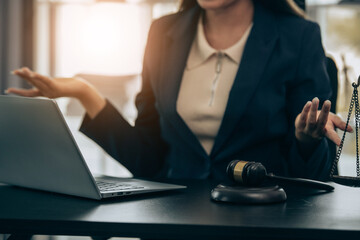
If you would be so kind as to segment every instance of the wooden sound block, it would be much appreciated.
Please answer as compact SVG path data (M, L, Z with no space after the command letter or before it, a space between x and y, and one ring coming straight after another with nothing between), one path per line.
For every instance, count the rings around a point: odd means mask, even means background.
M216 201L225 202L239 203L248 204L265 204L283 202L287 200L287 196L283 188L282 188L277 185L272 186L256 187L233 186L229 186L221 184L218 184L211 192L211 198Z

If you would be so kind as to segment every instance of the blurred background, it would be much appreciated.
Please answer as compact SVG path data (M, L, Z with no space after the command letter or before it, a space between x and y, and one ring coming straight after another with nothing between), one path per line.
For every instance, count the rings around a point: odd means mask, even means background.
M152 20L167 14L177 12L179 0L0 0L0 86L1 94L9 87L28 87L22 80L10 74L11 71L20 67L27 66L44 75L64 77L80 76L93 83L122 113L132 124L137 115L134 103L134 99L141 86L141 78L142 60L148 32ZM306 13L310 19L320 24L323 42L326 52L336 63L335 74L337 89L336 113L346 119L352 92L351 82L355 81L360 73L360 0L306 0ZM128 171L78 131L84 111L78 102L72 99L62 98L57 100L68 124L92 172L123 177L132 176ZM355 176L355 134L348 134L339 166L340 175ZM37 239L90 239L76 237L56 236L36 236ZM304 0L297 0L299 4L304 8ZM0 235L0 239L6 239L6 235ZM355 125L352 117L351 125Z

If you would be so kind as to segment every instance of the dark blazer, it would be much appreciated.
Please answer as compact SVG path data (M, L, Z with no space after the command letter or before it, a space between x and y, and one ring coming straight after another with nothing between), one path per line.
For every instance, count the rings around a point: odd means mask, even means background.
M223 119L210 156L206 154L199 141L176 111L176 103L180 84L190 48L196 32L197 24L201 9L195 8L162 18L153 22L149 34L144 58L142 79L143 83L142 89L135 100L138 111L138 117L134 127L130 126L109 102L102 112L94 119L85 118L81 130L101 146L111 155L129 169L135 176L148 177L155 176L160 173L171 178L213 178L221 180L226 177L225 168L230 161L236 159L262 162L270 172L285 176L304 177L319 179L327 179L331 163L328 156L328 144L326 139L321 140L311 157L303 159L299 154L294 133L294 120L301 111L306 102L317 96L322 101L330 96L330 88L326 71L325 58L318 25L302 18L273 12L255 3L253 26L246 44L241 62L229 98Z

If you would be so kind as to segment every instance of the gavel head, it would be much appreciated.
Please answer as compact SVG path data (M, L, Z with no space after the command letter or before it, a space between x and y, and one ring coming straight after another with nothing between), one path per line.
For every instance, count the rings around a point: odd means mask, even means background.
M255 162L250 162L237 160L233 160L228 164L227 169L227 174L230 179L237 183L240 183L246 186L254 187L257 186L261 185L265 179L267 173L265 168L261 163Z

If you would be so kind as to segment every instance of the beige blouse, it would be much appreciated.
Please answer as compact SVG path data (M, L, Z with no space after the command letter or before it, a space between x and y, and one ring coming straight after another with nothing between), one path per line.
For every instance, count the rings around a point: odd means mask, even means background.
M211 47L208 43L205 36L202 22L202 18L200 18L195 38L191 48L182 80L177 101L177 110L180 115L188 126L197 137L207 154L210 154L224 114L230 91L234 81L242 56L244 47L252 27L252 23L239 41L227 49L221 50L217 50Z

